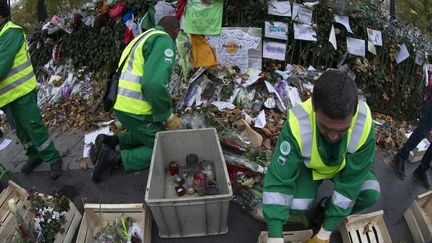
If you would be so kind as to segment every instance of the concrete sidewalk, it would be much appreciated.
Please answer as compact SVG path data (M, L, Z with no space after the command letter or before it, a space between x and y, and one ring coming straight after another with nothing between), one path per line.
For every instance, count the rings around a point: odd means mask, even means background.
M7 148L0 152L0 162L8 169L15 172L20 184L25 188L36 186L38 191L49 194L55 191L60 191L73 200L78 209L83 210L83 202L100 203L131 203L144 202L145 189L147 181L148 171L128 174L121 170L117 170L105 175L100 183L94 184L91 180L91 169L84 171L79 168L79 162L83 161L82 157L84 132L65 136L55 132L50 133L60 153L71 153L63 157L65 173L57 180L53 181L48 177L49 165L45 163L37 168L35 172L29 175L20 174L20 169L26 160L25 154L21 145L17 141L16 137L9 132L6 137L13 140ZM375 174L380 182L382 195L381 201L366 211L368 212L383 209L385 214L385 221L393 242L413 242L407 225L403 217L403 213L410 205L416 196L427 191L420 184L413 181L412 173L418 164L407 164L406 172L407 178L403 181L399 180L393 173L392 168L384 163L385 155L382 151L377 151L374 167ZM256 242L259 232L265 229L265 224L255 220L235 204L231 202L229 214L229 233L221 236L175 239L159 239L157 227L153 222L152 243L163 242L184 243L205 242L228 242L245 243ZM319 198L330 195L333 183L325 182L321 187ZM331 242L342 242L338 233L333 233ZM285 230L301 230L299 225L287 225ZM7 179L2 179L1 186L7 186ZM428 171L429 177L432 179L432 172ZM87 157L87 163L91 164Z

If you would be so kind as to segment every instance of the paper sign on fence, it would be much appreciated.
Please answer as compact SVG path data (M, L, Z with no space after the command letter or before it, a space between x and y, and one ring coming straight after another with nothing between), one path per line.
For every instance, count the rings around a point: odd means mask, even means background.
M416 51L415 63L418 65L422 66L423 65L425 61L425 57L423 52L419 51Z
M336 23L340 23L341 24L345 27L348 32L353 33L350 26L349 22L349 18L350 17L346 16L335 15L334 18Z
M375 46L372 42L368 41L368 51L374 54L375 55L377 55Z
M367 28L368 36L368 40L375 45L380 46L382 46L382 36L381 31L376 30Z
M306 7L302 5L294 3L293 6L292 20L298 22L299 22L310 25L312 22L312 11L310 10Z
M410 56L409 52L405 44L403 44L400 46L400 50L396 53L396 60L397 64L398 64L406 59Z
M348 53L357 56L365 57L365 40L353 38L352 37L348 37L346 38Z
M265 41L263 47L263 57L266 58L278 60L283 61L285 61L286 47L286 43L277 42L269 41Z
M332 24L331 30L330 32L329 41L333 46L336 51L337 49L337 44L335 32L334 25Z
M268 2L268 14L271 15L282 16L286 17L290 17L291 15L291 5L289 1L283 1L273 0Z
M283 22L273 21L265 21L265 37L278 39L287 40L288 26L288 24Z
M315 31L312 27L312 26L306 24L294 23L294 39L310 41L317 41L317 35Z

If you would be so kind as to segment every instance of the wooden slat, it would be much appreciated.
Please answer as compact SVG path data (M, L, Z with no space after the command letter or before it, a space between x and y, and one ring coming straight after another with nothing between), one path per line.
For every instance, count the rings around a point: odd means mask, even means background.
M152 219L150 211L148 207L145 207L145 213L143 225L144 225L144 243L150 243L151 241L151 235L152 223Z
M283 236L284 240L285 243L290 243L305 242L312 237L313 233L312 230L305 230L303 231L295 231L283 232ZM264 231L262 231L258 239L258 243L266 243L268 238L268 232Z
M70 210L67 212L65 216L66 222L63 226L65 228L65 232L63 233L59 233L57 234L55 239L55 243L71 243L81 219L81 215L78 210L75 206L70 200L69 202Z
M86 213L85 212L82 218L81 223L79 227L79 233L76 240L78 242L85 242L86 235L88 227L88 221ZM85 232L84 234L80 232Z
M421 243L425 242L420 229L415 218L411 208L408 208L404 214L404 217L407 223L413 239L415 243Z
M432 237L431 229L432 227L429 223L431 221L427 220L427 216L417 202L418 201L414 201L410 208L412 211L416 220L418 226L421 232L424 239L426 240L430 240Z

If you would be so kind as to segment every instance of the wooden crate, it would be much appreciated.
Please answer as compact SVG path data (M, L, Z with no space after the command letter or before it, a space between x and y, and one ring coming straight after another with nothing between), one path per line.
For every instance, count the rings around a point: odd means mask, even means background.
M340 232L344 243L382 243L388 243L392 242L391 238L389 234L385 223L383 217L384 212L382 210L366 214L351 215L346 218L344 223L340 227Z
M285 243L303 243L310 239L311 238L313 234L312 230L305 230L303 231L295 231L283 232L283 236L284 240ZM262 231L259 236L258 241L258 243L266 243L268 238L268 232L264 231Z
M432 191L430 191L425 193L418 196L404 214L404 217L407 223L411 233L413 239L416 243L425 242L432 240Z
M141 203L142 204L84 204L84 215L79 231L77 238L77 243L93 243L94 241L93 237L102 227L107 225L108 223L112 224L115 220L120 218L123 214L128 217L131 217L134 223L139 223L143 229L144 235L144 243L151 243L151 217L150 213L148 209L145 205Z
M29 222L33 217L29 211L30 201L26 200L28 195L27 191L12 181L8 181L9 186L5 189L4 189L0 195L0 239L5 239L4 243L5 242L15 242L17 239L16 225L16 221L15 217L9 208L8 203L9 199L14 198L17 203L17 207L20 214L24 217L25 222ZM70 200L70 210L65 214L66 222L63 226L65 230L63 233L58 233L54 242L57 243L71 243L81 219L81 215L73 203ZM26 209L22 208L26 205Z

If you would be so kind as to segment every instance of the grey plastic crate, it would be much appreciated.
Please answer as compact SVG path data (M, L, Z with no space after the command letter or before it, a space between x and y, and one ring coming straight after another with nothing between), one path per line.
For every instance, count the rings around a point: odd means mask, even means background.
M212 128L198 129L174 131L167 131L157 133L153 152L147 185L145 199L146 204L150 209L159 229L159 236L162 238L172 238L202 236L223 234L228 232L228 227L227 223L229 207L229 203L233 194L226 167L225 161L219 141L216 129ZM166 170L170 161L174 160L178 161L180 166L185 166L186 154L193 153L197 154L200 160L210 160L214 162L214 171L219 190L219 195L196 197L171 197L165 192L167 180Z

